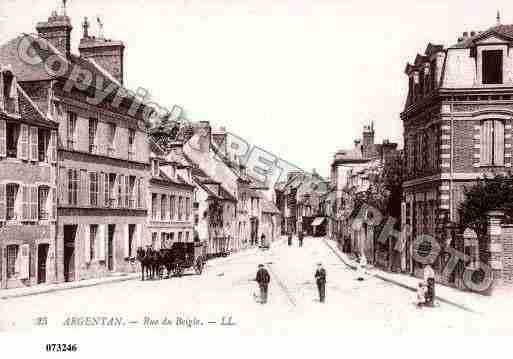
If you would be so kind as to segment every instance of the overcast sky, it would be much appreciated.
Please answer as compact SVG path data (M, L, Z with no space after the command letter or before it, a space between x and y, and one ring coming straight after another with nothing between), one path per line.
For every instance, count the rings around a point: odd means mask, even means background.
M183 106L192 120L208 120L215 126L225 126L230 131L309 171L315 167L322 175L328 175L330 162L336 150L351 147L354 138L360 136L362 126L374 119L377 141L385 138L402 143L402 126L399 116L404 104L407 82L403 71L407 61L413 61L417 52L423 52L429 41L446 45L454 44L463 31L483 30L495 24L496 10L501 9L502 23L513 23L513 3L509 1L490 1L474 3L467 1L433 1L253 0L68 0L68 14L73 22L72 45L75 53L82 33L82 17L102 16L106 38L125 41L125 82L129 88L145 87L155 100L170 109L174 103ZM22 32L33 32L37 21L45 20L59 4L60 0L0 0L0 39L2 43ZM97 25L93 22L91 33L97 34Z

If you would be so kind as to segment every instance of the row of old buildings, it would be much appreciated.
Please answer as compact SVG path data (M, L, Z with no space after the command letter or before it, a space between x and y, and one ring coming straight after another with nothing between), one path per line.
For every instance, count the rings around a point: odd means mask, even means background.
M493 282L497 285L513 283L513 233L511 224L502 222L504 217L499 210L488 215L488 235L479 239L474 231L460 227L459 207L465 198L465 188L469 188L480 178L510 171L513 163L513 25L502 25L498 16L496 25L484 31L465 32L452 47L429 43L423 53L418 55L405 68L408 90L404 108L400 115L403 126L404 149L399 150L397 144L387 140L375 145L373 125L363 127L362 140L355 140L353 148L336 152L332 162L329 180L318 180L327 187L318 195L310 189L308 197L298 195L301 188L309 185L310 175L289 173L288 181L277 185L278 205L283 214L282 233L302 231L314 222L318 235L325 235L338 241L344 251L366 257L368 262L387 269L422 276L424 264L417 261L414 253L414 240L423 234L436 238L444 255L439 255L433 264L438 282L464 289L472 289L461 281L464 272L479 270L479 266L485 264L493 272ZM395 218L401 223L394 228L401 230L405 244L401 252L394 249L396 238L383 243L376 241L375 228L355 219L355 201L359 193L369 191L388 167L398 165L402 183L400 212ZM451 249L468 256L452 270L443 271L451 262ZM308 203L313 199L318 208L308 213Z
M135 258L137 249L151 246L156 249L168 247L174 242L203 241L208 256L262 244L262 235L268 240L276 239L279 232L279 212L267 194L267 188L246 174L245 168L224 150L226 137L221 129L213 131L209 122L174 122L167 126L153 126L149 118L163 117L124 85L124 43L89 34L89 22L85 19L77 54L71 48L72 24L64 9L61 13L53 12L47 21L37 23L35 34L23 34L0 46L0 289L13 288L38 284L80 280L120 272L134 272L139 268Z

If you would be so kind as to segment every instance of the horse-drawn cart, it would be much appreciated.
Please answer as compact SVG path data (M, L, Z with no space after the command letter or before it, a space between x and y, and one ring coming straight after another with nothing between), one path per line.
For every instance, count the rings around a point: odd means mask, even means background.
M151 279L163 277L163 269L167 269L167 277L171 277L171 273L175 276L181 276L187 268L194 268L196 274L201 274L205 265L206 257L204 254L204 245L199 242L174 242L170 248L163 248L156 250L150 247L145 250L140 247L137 252L137 257L141 264L142 280L146 277Z
M201 274L205 263L205 259L203 255L203 245L199 242L175 242L169 250L170 259L169 262L171 270L175 276L181 276L187 268L194 268L196 274Z

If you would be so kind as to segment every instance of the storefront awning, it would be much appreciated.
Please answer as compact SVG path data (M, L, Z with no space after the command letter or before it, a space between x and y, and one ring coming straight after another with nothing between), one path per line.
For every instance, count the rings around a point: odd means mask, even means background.
M318 226L323 223L323 222L325 219L325 217L317 217L317 219L316 217L312 223L312 226Z

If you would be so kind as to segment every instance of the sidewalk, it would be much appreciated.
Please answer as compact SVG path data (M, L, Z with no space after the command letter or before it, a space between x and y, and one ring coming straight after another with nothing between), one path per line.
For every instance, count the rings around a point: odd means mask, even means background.
M440 302L454 306L467 311L482 314L491 310L494 305L498 304L501 300L495 296L487 296L475 293L462 291L454 288L445 286L441 284L437 284L436 289L436 299ZM418 284L420 279L406 274L396 273L390 273L373 267L366 270L370 278L371 276L387 282L392 283L405 289L412 291L417 291ZM352 269L356 269L358 263L349 257L339 249L335 241L322 238L326 245L331 248L334 253L344 264Z
M121 282L136 279L140 279L140 273L113 273L107 277L95 278L70 282L51 284L44 284L27 287L0 290L0 299L4 299L28 296L54 292L57 291L65 290L88 287L111 283Z
M110 274L109 276L69 282L50 284L44 284L11 289L0 289L0 300L4 299L21 297L49 293L58 291L74 289L95 286L105 284L127 281L141 278L141 272L131 273L115 273ZM237 258L255 254L262 250L257 247L250 247L231 254L227 257L215 258L206 262L207 266L226 263Z

